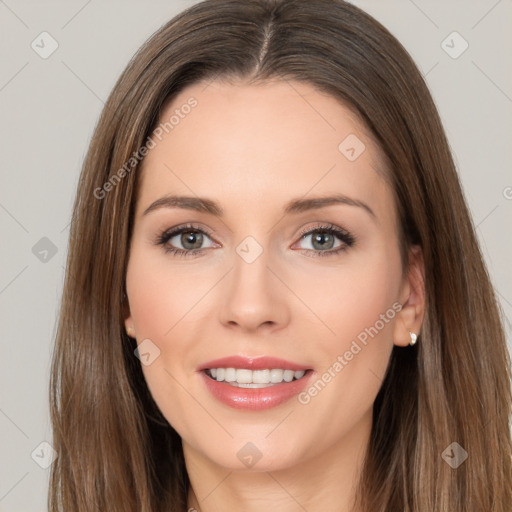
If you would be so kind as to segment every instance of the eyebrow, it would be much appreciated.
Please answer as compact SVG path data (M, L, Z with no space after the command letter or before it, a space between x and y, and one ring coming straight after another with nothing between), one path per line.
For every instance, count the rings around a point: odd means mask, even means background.
M376 216L372 209L363 201L340 194L335 195L307 198L299 198L291 200L284 206L283 214L297 214L312 210L318 209L337 204L359 207L365 210L375 220ZM219 217L224 217L224 211L220 205L211 199L188 196L181 196L170 195L159 198L155 201L143 212L143 216L161 208L178 208L203 212Z

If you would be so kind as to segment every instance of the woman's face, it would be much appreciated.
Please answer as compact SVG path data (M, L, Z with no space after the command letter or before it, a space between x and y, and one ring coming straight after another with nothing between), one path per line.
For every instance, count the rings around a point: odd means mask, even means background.
M373 402L380 388L394 343L405 346L410 339L407 329L418 332L417 308L408 278L402 276L396 211L391 190L383 178L383 157L361 122L335 99L301 82L278 82L261 85L231 85L219 81L188 86L164 111L161 122L171 121L153 137L142 169L127 275L129 310L125 325L138 341L143 374L158 407L183 440L185 452L225 468L263 470L288 468L321 455L355 450L370 433ZM336 196L342 201L314 201ZM186 196L188 200L172 201L173 196ZM171 232L188 225L182 234Z

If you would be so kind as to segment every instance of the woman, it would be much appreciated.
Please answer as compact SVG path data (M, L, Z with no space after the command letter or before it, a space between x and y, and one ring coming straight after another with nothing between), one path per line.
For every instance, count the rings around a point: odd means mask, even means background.
M49 498L50 511L113 511L258 510L267 505L282 511L397 512L509 511L512 503L510 361L499 311L439 117L423 79L406 51L386 29L358 8L339 0L246 1L206 0L186 10L157 31L131 60L107 101L85 160L74 209L66 279L52 369L51 402L54 447L59 455L52 467Z

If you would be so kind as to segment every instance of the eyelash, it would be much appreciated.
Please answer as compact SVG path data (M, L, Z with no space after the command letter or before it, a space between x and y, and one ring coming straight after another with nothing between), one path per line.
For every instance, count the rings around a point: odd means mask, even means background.
M318 232L334 235L341 240L344 244L338 248L324 251L315 251L311 249L304 249L302 250L315 252L315 257L335 256L353 246L356 240L354 236L348 232L337 227L332 224L322 224L311 228L303 230L300 234L299 239L312 234ZM188 224L171 230L164 231L157 236L156 245L162 245L166 253L181 257L188 257L201 254L207 249L186 250L170 247L166 245L171 238L184 232L198 232L206 235L211 238L211 233L192 224Z

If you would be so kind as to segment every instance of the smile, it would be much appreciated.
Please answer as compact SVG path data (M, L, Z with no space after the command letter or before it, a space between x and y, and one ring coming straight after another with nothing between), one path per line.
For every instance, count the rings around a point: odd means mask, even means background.
M211 397L216 401L235 409L240 409L250 411L258 411L275 407L288 402L306 388L312 381L316 373L311 367L283 359L265 356L251 357L235 355L207 362L197 368L198 373Z
M209 377L218 382L225 382L235 387L250 388L261 388L270 387L283 382L291 382L295 380L299 380L304 377L306 371L302 370L268 369L254 370L239 368L222 368L216 368L206 369L205 372Z

